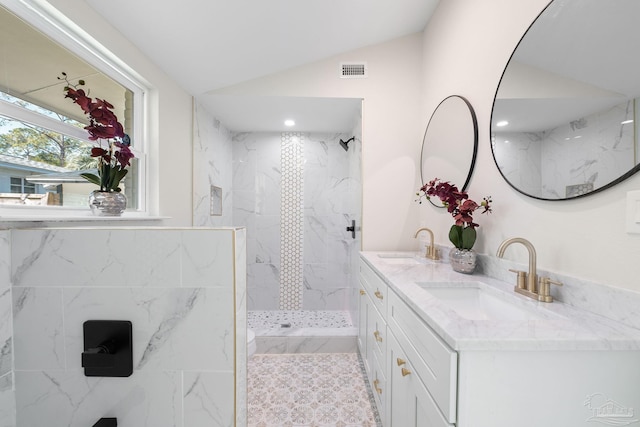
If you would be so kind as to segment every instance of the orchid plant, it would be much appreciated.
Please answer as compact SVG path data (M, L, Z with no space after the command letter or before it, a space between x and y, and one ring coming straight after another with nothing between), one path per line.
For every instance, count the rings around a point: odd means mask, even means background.
M492 201L490 196L483 198L483 201L479 204L469 198L467 192L461 191L454 185L436 178L422 186L417 194L419 196L418 200L421 204L423 198L429 200L434 196L438 197L449 213L453 216L455 223L451 228L449 232L449 239L456 248L461 249L471 249L475 243L477 235L475 228L479 225L473 221L473 213L478 209L482 209L482 213L488 213L492 212L491 205Z
M88 181L100 187L100 191L107 192L121 192L119 185L128 172L127 166L131 165L130 161L134 156L129 147L131 143L130 137L124 131L123 127L112 110L114 106L105 100L97 98L91 99L80 86L85 86L85 81L80 79L77 84L71 84L64 71L58 79L66 82L64 89L66 98L72 99L74 103L78 104L89 119L89 125L84 127L89 133L89 140L97 141L98 145L91 148L91 156L97 159L98 164L97 169L98 175L91 173L82 173L81 176Z

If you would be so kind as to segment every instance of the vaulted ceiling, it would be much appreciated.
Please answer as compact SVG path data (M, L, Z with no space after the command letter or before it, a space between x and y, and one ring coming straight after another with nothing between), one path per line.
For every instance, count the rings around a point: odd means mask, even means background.
M189 92L196 95L319 60L362 47L376 44L423 30L439 0L193 0L168 1L148 0L86 0L91 6Z
M265 130L283 131L283 116L297 120L296 131L338 131L349 129L360 108L360 99L270 98L215 96L208 92L364 47L423 31L439 0L235 0L183 0L179 1L123 0L100 1L84 0L190 94L200 98L206 107L233 131ZM100 87L115 84L84 62L4 11L0 16L0 57L4 58L0 90L82 120L73 105L61 96L63 83L56 79L65 70L73 81L91 76L91 88L96 93L112 93L114 89ZM41 58L48 58L45 69L40 65ZM111 99L121 111L120 101ZM31 57L36 63L25 62Z

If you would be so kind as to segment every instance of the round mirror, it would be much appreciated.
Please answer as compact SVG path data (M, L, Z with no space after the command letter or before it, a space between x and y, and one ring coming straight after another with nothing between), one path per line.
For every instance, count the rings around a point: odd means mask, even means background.
M491 122L491 142L494 159L504 179L516 190L528 196L545 200L562 200L585 196L609 188L638 171L638 138L636 134L637 100L640 95L640 55L636 54L640 41L640 32L635 30L640 14L640 3L636 0L555 0L542 12L523 37L506 67L495 97Z
M424 135L421 156L421 178L423 184L435 178L450 182L463 191L468 186L476 159L478 139L477 121L475 113L469 102L464 97L453 95L446 98L437 106L430 119Z

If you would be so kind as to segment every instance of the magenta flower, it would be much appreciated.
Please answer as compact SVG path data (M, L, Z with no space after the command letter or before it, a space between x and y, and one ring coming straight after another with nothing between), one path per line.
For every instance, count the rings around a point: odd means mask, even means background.
M470 199L467 193L459 190L456 186L436 178L422 186L417 194L419 196L418 201L422 204L422 196L429 200L433 197L438 197L447 210L453 217L455 222L450 231L449 236L450 241L459 249L471 249L476 239L476 233L475 228L479 226L477 223L473 222L473 214L478 208L483 208L482 213L488 213L492 212L491 205L492 202L491 197L485 197L480 204Z
M135 157L129 147L131 138L124 132L124 128L112 110L114 108L112 104L103 99L88 97L86 91L77 87L85 84L83 80L79 80L77 85L70 84L64 71L58 80L64 80L67 84L64 89L66 93L65 97L73 100L89 118L89 124L84 128L89 134L89 140L96 141L104 140L108 143L106 149L101 146L91 148L91 156L98 159L98 176L90 173L80 174L88 181L100 186L100 191L121 191L119 184L128 172L126 167L131 165L130 160Z
M120 149L114 153L114 155L122 167L123 168L126 166L130 166L130 159L134 158L134 154L130 150L128 146L117 143L114 144L120 148Z

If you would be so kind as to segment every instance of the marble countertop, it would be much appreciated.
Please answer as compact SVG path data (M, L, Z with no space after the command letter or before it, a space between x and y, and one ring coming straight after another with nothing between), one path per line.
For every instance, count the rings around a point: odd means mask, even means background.
M362 259L377 272L395 293L417 313L454 350L559 351L604 350L640 350L640 329L636 329L593 313L558 302L542 303L513 292L514 283L508 283L478 274L469 275L454 272L449 264L440 261L436 262L419 257L413 252L361 252ZM526 311L533 311L537 316L523 320L503 319L498 320L486 319L481 320L465 318L425 290L429 283L446 284L450 286L481 286L491 293Z

